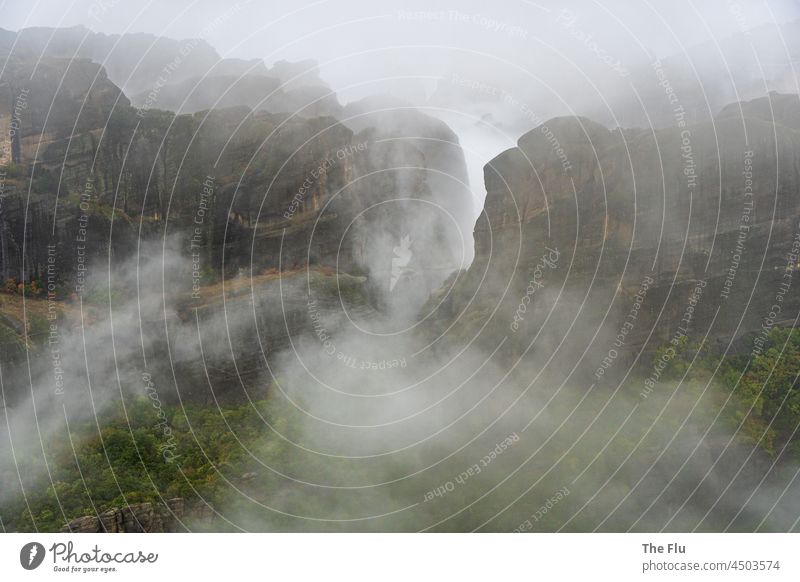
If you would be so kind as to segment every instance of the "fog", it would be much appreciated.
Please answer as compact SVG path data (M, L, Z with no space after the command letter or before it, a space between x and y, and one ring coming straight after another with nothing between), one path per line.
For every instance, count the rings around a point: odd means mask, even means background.
M215 508L225 523L190 518L189 529L368 531L653 531L790 530L798 528L798 466L763 454L756 439L736 440L741 427L716 422L728 405L718 380L663 382L645 405L638 390L622 382L599 389L578 362L601 360L618 325L611 323L596 342L588 325L600 319L617 297L599 299L560 287L570 273L564 256L545 270L547 285L526 317L536 336L511 346L510 334L448 338L448 318L437 319L437 310L473 261L471 227L484 210L486 165L531 130L556 116L587 116L610 127L671 127L675 125L652 65L662 58L695 123L712 119L728 102L762 96L773 90L798 93L795 64L800 47L790 34L800 13L798 1L741 2L515 1L492 6L476 0L431 3L347 2L133 2L44 0L35 3L5 2L3 28L84 26L106 34L145 32L178 39L202 37L225 58L262 59L268 67L311 58L343 108L339 119L356 134L371 127L393 136L412 123L379 117L388 97L446 123L456 134L466 162L466 185L457 174L431 179L431 168L390 151L381 162L392 174L392 195L402 203L376 218L354 218L347 235L359 239L358 275L299 269L268 278L242 268L231 299L222 290L200 306L186 300L191 262L182 233L143 243L133 258L92 266L89 292L103 299L71 307L72 327L60 330L61 362L69 382L65 399L53 395L52 361L28 360L3 392L4 412L0 434L0 503L51 483L49 442L68 437L68 423L84 423L129 398L153 396L147 385L154 378L159 399L183 407L183 397L214 409L227 401L252 403L266 395L283 418L264 417L270 432L262 446L286 447L271 463L248 449L249 477L217 467L227 491ZM427 171L425 187L459 196L465 219L408 203ZM20 475L18 458L33 459L31 473ZM493 279L486 286L505 296L504 280ZM220 411L226 437L239 437ZM380 192L387 182L375 182L363 190ZM498 257L511 257L516 248L498 248ZM572 331L581 312L586 330ZM525 256L520 265L534 265L537 257Z
M14 1L4 3L4 27L13 30L34 26L86 26L95 31L110 34L145 32L178 39L203 37L225 58L262 59L268 66L280 61L317 60L322 78L332 86L342 104L383 92L398 97L449 123L459 136L468 159L475 217L479 214L485 193L482 182L482 167L525 132L556 115L586 115L609 126L663 124L663 120L630 110L641 109L642 86L652 90L652 78L640 79L656 58L678 57L687 74L690 91L712 93L710 116L721 106L735 100L737 92L730 89L722 100L712 99L719 83L743 84L740 74L745 69L757 82L756 89L737 93L741 98L751 98L772 89L792 91L797 75L768 87L769 69L791 67L797 51L790 31L765 32L772 44L749 37L725 46L725 39L767 26L788 23L800 18L800 5L794 0L743 2L728 0L633 3L622 0L551 2L511 1L489 6L477 0L403 3L338 1L260 2L243 0L222 6L213 1L132 3L113 0L81 0L69 3L41 0L31 6ZM705 69L721 72L722 79L702 77ZM755 55L759 65L748 66L741 61Z
M185 280L188 260L177 237L143 247L138 257L112 268L93 263L88 288L108 297L82 312L84 320L60 331L61 361L67 381L65 395L54 395L53 371L46 356L32 361L30 384L4 393L6 405L2 426L2 501L50 484L57 440L69 438L68 427L101 421L107 408L141 396L152 400L154 420L165 403L196 400L199 379L208 379L211 412L238 390L241 379L209 382L216 368L245 370L267 343L275 313L282 322L305 320L303 329L291 328L287 347L271 354L265 369L246 382L247 400L259 398L268 386L273 412L263 420L270 427L264 443L250 443L245 455L253 470L247 480L227 466L217 467L226 491L214 506L218 521L189 517L183 525L191 530L228 529L247 531L531 531L653 531L785 530L797 527L797 466L766 460L756 444L735 440L736 428L717 421L722 410L712 378L706 384L665 382L644 402L635 385L601 390L575 370L575 354L585 347L579 337L564 343L573 315L582 309L598 314L602 305L587 305L585 296L556 290L565 266L557 256L533 321L549 320L523 354L509 358L501 343L491 352L471 343L435 345L441 339L415 331L413 311L397 304L418 299L403 289L414 281L401 280L382 302L395 308L383 313L363 304L342 303L311 271L255 284L243 295L231 292L225 304L181 318L181 281ZM286 447L286 454L267 459L256 452L257 447ZM176 462L167 435L160 435L166 462ZM225 422L224 436L237 438L241 427ZM200 450L208 435L195 435Z

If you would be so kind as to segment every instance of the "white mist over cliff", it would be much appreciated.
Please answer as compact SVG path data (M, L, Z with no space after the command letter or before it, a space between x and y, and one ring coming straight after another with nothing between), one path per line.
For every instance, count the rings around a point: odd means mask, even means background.
M556 116L588 116L610 127L673 127L672 96L679 93L693 124L708 121L726 101L796 87L795 3L775 1L758 8L720 0L697 6L689 0L662 6L624 2L522 2L491 6L473 0L436 5L349 2L279 3L242 2L227 9L205 1L187 7L78 2L65 9L48 1L10 13L8 26L82 23L104 32L146 31L181 38L203 35L226 57L259 58L271 66L284 60L315 59L336 100L320 119L375 138L359 154L382 157L368 188L345 235L358 238L360 256L342 272L327 265L295 265L259 273L222 274L220 301L196 306L164 292L190 280L183 246L166 239L138 263L121 261L95 281L103 314L85 334L82 320L66 335L65 363L104 388L98 409L129 394L153 397L139 359L159 362L175 400L207 394L200 414L220 418L206 441L240 438L220 406L211 373L231 392L269 394L267 437L259 434L256 453L243 447L207 473L224 477L217 508L239 529L510 530L524 528L577 530L723 529L734 524L792 530L797 506L793 462L769 466L755 438L733 441L741 426L717 423L729 396L714 378L691 382L671 378L643 398L634 383L601 386L583 376L620 341L612 307L629 303L624 277L635 242L660 235L655 227L636 239L636 202L629 216L613 215L596 182L615 175L611 195L627 193L619 156L628 133L588 123L597 144L576 135L584 122L562 123L562 140L572 140L585 188L581 218L618 221L595 237L576 228L574 254L544 246L535 219L551 209L535 199L540 168L560 196L562 242L571 237L571 200L580 198L557 159L566 147L552 133L528 148L542 159L504 157L507 173L496 173L492 202L501 196L505 178L518 179L513 203L491 207L495 221L479 233L496 274L484 282L478 260L470 271L472 237L463 224L483 219L486 164ZM33 409L39 394L51 396L49 360L34 362L18 412L3 428L34 444L32 455L50 460L39 437L66 433L66 406ZM466 159L467 189L462 165L450 164L455 148L450 131L420 135L409 108L439 119L455 132ZM271 209L265 235L281 239L301 222L291 209ZM312 155L288 155L300 175L323 175ZM745 39L756 56L734 75L727 66ZM439 214L418 202L431 191L457 203ZM250 188L237 159L232 159L226 188ZM6 492L22 483L6 454L0 478ZM596 283L591 251L618 258ZM280 140L258 171L287 164ZM223 208L224 228L249 226L250 218ZM446 232L453 208L470 216ZM325 234L326 222L310 211L303 217ZM655 177L655 155L635 169ZM531 225L525 249L510 236ZM82 401L75 421L97 417ZM646 306L654 314L663 304L653 291ZM342 163L343 191L356 181ZM282 193L294 201L294 184L287 180ZM336 249L336 235L314 244ZM673 220L670 244L682 244ZM628 375L621 355L614 372ZM186 424L188 416L176 413L169 421ZM195 453L195 434L182 445ZM449 167L451 175L435 176L435 169ZM34 474L31 486L51 480ZM254 371L246 384L239 370ZM292 77L284 85L304 88ZM771 66L768 79L757 66ZM554 504L560 508L538 523Z

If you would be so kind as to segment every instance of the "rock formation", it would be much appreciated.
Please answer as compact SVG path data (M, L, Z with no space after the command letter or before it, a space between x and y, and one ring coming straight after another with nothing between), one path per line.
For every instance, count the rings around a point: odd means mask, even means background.
M682 333L695 343L705 339L723 350L753 350L764 328L794 320L799 310L796 251L800 235L800 132L800 103L797 96L772 94L768 97L728 107L711 123L692 125L681 112L676 112L675 127L661 130L609 129L584 118L554 118L520 138L518 146L494 158L485 168L487 195L485 213L475 226L475 260L466 278L445 301L446 322L461 314L465 339L479 333L490 346L507 337L509 354L519 354L542 347L541 329L557 330L546 349L571 346L591 361L582 362L593 371L612 346L628 313L636 311L635 325L624 333L624 350L633 358L640 350L651 351ZM644 289L644 302L635 298Z
M0 119L15 119L19 148L3 182L4 194L0 225L5 233L1 268L15 284L50 280L59 287L59 298L109 298L107 270L111 268L114 291L121 300L133 299L137 292L169 289L167 322L194 317L187 300L198 288L253 275L309 272L309 280L323 287L311 292L338 301L337 292L349 289L353 307L390 312L400 308L408 318L463 260L452 242L465 237L468 221L459 209L469 206L469 191L451 186L466 182L464 160L455 135L440 121L408 109L393 117L362 106L350 127L332 117L282 114L236 107L179 115L157 109L136 109L106 75L102 67L90 61L45 57L34 70L35 61L21 55L11 58L3 79ZM264 292L274 303L258 301L265 318L275 322L263 328L262 342L245 332L238 340L255 359L285 345L288 332L310 328L305 292L283 302L287 326L280 317L277 281L265 281ZM128 261L142 265L171 262L162 279L143 286L114 269ZM400 277L393 278L394 250L405 240L413 261ZM294 67L280 63L274 69L291 91L306 91L310 86L293 80ZM155 353L165 353L165 329L150 325ZM201 318L222 306L205 300ZM381 300L391 287L399 305ZM165 319L160 308L152 310L152 322ZM23 340L9 327L10 345ZM24 106L13 107L23 89ZM188 374L197 384L205 386L205 379ZM339 290L326 284L330 280L342 283Z
M168 500L163 504L143 503L132 504L122 508L113 508L103 512L96 516L85 516L74 519L62 527L61 533L170 533L191 531L188 522L195 522L211 526L215 519L214 509L207 505L187 510L184 499L176 498Z

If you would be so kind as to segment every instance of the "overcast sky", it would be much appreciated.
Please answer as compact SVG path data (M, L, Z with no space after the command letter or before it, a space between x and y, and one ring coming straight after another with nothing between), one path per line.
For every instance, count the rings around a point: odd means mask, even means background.
M457 108L454 101L442 110L441 101L428 103L428 112L444 119L456 130L465 148L473 182L481 185L483 164L538 122L520 105L496 99L494 105L482 108L493 90L516 95L520 102L534 102L542 116L573 113L589 100L601 103L627 81L617 72L652 62L653 57L676 54L704 41L721 40L754 27L800 19L800 0L499 0L491 3L484 0L229 0L0 0L3 28L14 30L32 26L61 27L83 25L102 33L146 32L177 39L204 37L223 57L260 58L266 61L314 59L321 63L321 76L330 83L343 103L371 94L392 92L418 105L423 103L443 78L448 90L479 82L487 86L471 90ZM495 123L505 114L514 119L506 132L478 126L491 112ZM528 88L539 91L539 99L529 98ZM476 194L476 208L483 203L480 193ZM714 51L698 51L702 58Z
M103 33L146 32L180 39L202 37L226 57L261 58L268 62L313 58L321 63L322 76L334 86L343 101L376 92L374 86L360 86L348 92L345 88L392 76L414 76L418 83L470 67L472 76L491 79L494 74L522 77L519 67L537 74L567 76L564 68L591 73L599 69L604 79L609 77L607 68L598 67L598 52L611 62L630 68L650 59L650 54L665 56L710 39L722 39L745 29L773 22L782 23L800 18L800 0L536 0L496 0L424 0L226 0L0 0L3 16L2 27L13 30L31 26L72 26L81 24Z
M196 37L200 31L224 55L244 57L264 57L268 62L280 58L298 59L311 57L323 60L355 52L405 44L436 44L504 54L534 50L536 38L546 42L564 33L552 27L552 16L566 6L582 17L585 28L602 43L639 42L660 55L681 51L681 46L699 42L712 36L723 37L738 31L743 25L754 26L773 21L783 22L800 17L799 0L651 0L553 1L501 0L493 3L482 0L391 1L383 0L243 0L237 1L177 0L2 0L3 28L14 30L30 26L70 26L82 24L102 33L147 32L178 38ZM444 10L426 20L420 15L402 17L401 12ZM220 17L225 23L215 27L211 24ZM492 30L493 23L507 26Z

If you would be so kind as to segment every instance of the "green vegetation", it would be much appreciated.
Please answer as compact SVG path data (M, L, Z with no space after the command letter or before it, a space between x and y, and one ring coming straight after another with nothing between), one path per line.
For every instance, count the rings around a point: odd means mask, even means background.
M234 486L267 505L280 488L279 479L263 466L275 467L292 475L324 475L327 482L335 484L357 483L369 480L359 461L323 459L299 451L273 432L270 425L293 441L302 441L300 418L287 401L274 397L247 405L177 407L142 398L111 406L96 418L46 438L46 450L53 483L44 472L41 451L17 457L30 509L18 494L0 508L5 529L24 531L57 531L67 520L131 503L158 502L180 496L190 504L208 502L224 511L238 511L237 515L257 519L254 504L243 496L231 495ZM766 339L762 354L721 357L704 347L685 342L656 352L653 362L669 353L657 387L639 412L640 421L618 433L606 451L612 468L627 457L651 422L658 421L658 429L638 447L649 463L690 414L702 415L701 427L713 424L722 434L736 434L739 444L759 447L768 455L796 461L800 456L794 433L800 421L800 330L773 329ZM337 497L334 491L298 489L295 496L281 498L281 505L304 515L327 515L334 506L345 515L358 515L371 492L361 491L351 497ZM579 448L564 458L539 458L524 469L531 483L555 463L560 468L541 483L539 491L547 498L564 486L565 474L573 475L587 466L597 451L591 447ZM503 507L502 499L490 498L455 517L445 527L470 529ZM466 506L492 483L490 471L484 484L457 488L437 512ZM424 487L434 489L475 463L474 454L451 460ZM594 436L602 444L624 420L628 407L613 411ZM422 518L427 524L431 518L405 514L381 525L388 528L415 529ZM564 516L556 512L543 515L529 526L537 531L560 526ZM606 518L601 506L590 508L571 526L579 528ZM423 499L417 482L411 490L400 482L398 492L403 504ZM593 421L598 407L589 406L574 415L574 426L584 426ZM642 377L631 380L626 390L632 402L641 401ZM525 449L513 449L501 461L515 467L529 454ZM263 511L272 527L295 527L290 518ZM510 513L496 527L512 530L525 520ZM670 410L657 419L661 404L670 398ZM397 466L391 477L407 474L407 467ZM598 483L588 482L591 490L606 477L598 473Z
M784 454L797 459L800 455L800 444L792 439L800 423L800 329L773 328L766 337L762 351L722 358L704 346L688 343L684 337L664 371L661 379L704 385L713 379L713 385L721 385L724 390L722 394L715 394L719 404L725 404L720 418L731 432L737 431L738 441L747 444L758 444L768 455L775 455L785 448ZM657 351L654 361L666 356L668 348L664 347Z
M180 408L166 405L160 408L169 422L165 423L150 399L137 399L126 406L116 405L95 420L71 427L70 435L47 440L47 458L52 474L52 484L46 474L33 475L34 467L42 467L41 453L17 459L23 476L31 474L36 482L25 490L30 506L29 512L23 499L16 499L0 509L6 529L22 531L58 531L68 519L97 513L113 507L125 507L128 503L155 502L180 497L192 501L201 498L213 504L228 486L222 476L234 480L253 468L254 463L244 446L265 463L276 463L283 450L279 438L267 438L272 431L258 415L263 413L269 421L267 401L234 407Z

